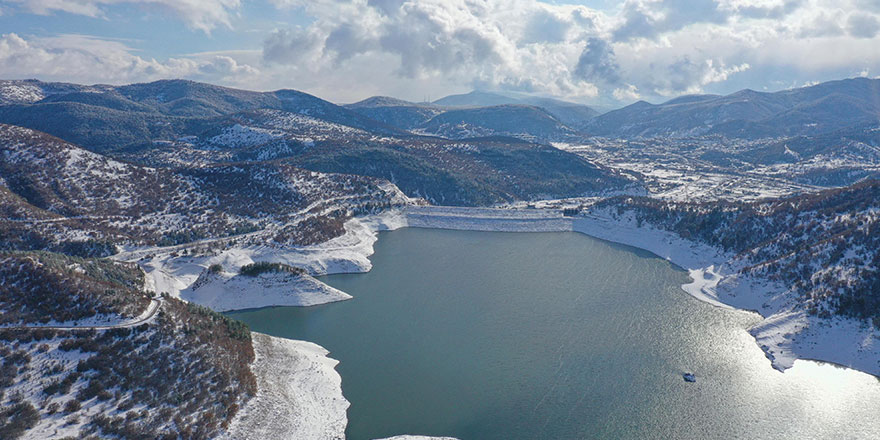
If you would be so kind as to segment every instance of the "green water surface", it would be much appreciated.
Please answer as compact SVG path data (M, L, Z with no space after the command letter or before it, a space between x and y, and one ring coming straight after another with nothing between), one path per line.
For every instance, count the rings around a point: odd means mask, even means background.
M350 401L348 439L361 440L404 434L441 435L469 439L787 439L792 438L863 439L880 438L880 384L873 376L828 365L799 361L786 374L774 370L746 329L760 320L754 313L720 309L695 300L679 288L690 279L686 273L652 254L574 233L492 233L409 228L380 234L369 273L326 276L322 280L355 296L352 300L308 308L280 307L230 313L261 333L319 343L338 360L344 395ZM697 383L683 382L682 372L694 372Z

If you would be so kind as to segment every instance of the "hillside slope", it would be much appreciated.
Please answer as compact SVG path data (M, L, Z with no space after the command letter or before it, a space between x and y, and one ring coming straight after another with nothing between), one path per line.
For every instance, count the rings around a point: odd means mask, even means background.
M744 90L725 96L706 95L678 98L656 105L641 101L621 109L609 112L590 120L584 128L592 135L623 137L643 137L666 136L682 137L714 134L747 139L787 136L812 136L849 127L877 122L877 115L880 111L880 79L854 78L772 93Z
M352 215L407 202L405 197L392 184L367 177L319 173L303 170L284 162L231 164L171 170L143 167L116 161L36 131L0 124L0 192L9 203L2 209L11 215L0 220L2 247L9 249L63 249L70 246L105 242L139 244L172 244L204 238L229 236L270 228L269 236L277 243L304 244L324 241L342 233L342 223Z
M183 80L162 80L157 82L119 86L84 86L34 81L5 81L0 84L0 98L6 94L11 98L0 100L0 123L16 125L42 131L98 152L115 151L133 147L150 145L154 139L175 139L193 134L210 126L213 119L234 113L260 109L282 110L330 122L380 134L403 134L403 131L373 120L345 108L305 93L293 90L280 90L272 92L254 92Z
M489 92L473 91L466 94L452 95L436 100L432 104L449 107L483 107L503 105L525 105L539 107L551 114L558 120L571 127L579 129L586 125L589 120L599 115L597 111L585 105L549 98L523 95L519 96L512 96Z
M448 110L435 116L417 127L416 132L435 135L451 139L458 139L489 136L509 136L541 142L556 141L562 141L575 136L575 131L566 126L545 110L538 107L519 105L501 105L497 106Z
M411 131L445 110L441 107L432 105L419 104L388 97L372 97L356 103L346 105L345 107L374 120L396 127Z
M872 321L880 327L880 208L880 180L869 180L847 187L787 198L746 203L717 202L713 203L678 203L646 198L623 198L609 199L596 205L597 209L605 208L623 215L630 213L641 224L648 224L677 233L682 238L711 245L732 253L742 272L781 283L796 295L796 307L817 316L828 317L838 314Z
M28 328L0 328L0 352L3 358L0 379L0 434L4 439L61 437L182 438L213 438L227 426L242 405L256 393L256 381L249 365L255 357L247 326L208 310L166 297L154 319L136 327L105 330L52 330ZM64 303L80 298L76 314L113 313L121 306L127 307L142 303L144 292L127 281L144 278L137 266L97 260L81 260L50 253L0 253L3 270L0 274L0 307L18 306L18 325L36 324L58 318ZM33 289L19 286L24 278L33 286L42 287ZM61 289L49 290L46 286L57 286Z
M571 197L617 191L633 182L575 155L549 146L511 138L496 137L456 141L424 136L380 136L350 127L288 112L273 110L258 110L231 115L215 123L210 129L181 141L158 142L149 148L133 150L116 156L153 167L192 167L196 164L243 163L280 159L302 168L327 173L344 173L375 177L391 181L411 197L420 197L439 204L464 205L484 205L515 200L529 200L545 197Z
M552 140L573 140L579 135L542 108L518 105L478 109L441 109L435 106L414 104L388 98L374 98L345 108L298 91L253 92L182 80L170 80L124 86L81 86L29 81L5 81L0 88L20 98L0 102L0 122L44 132L90 151L148 167L181 169L177 174L206 174L194 169L209 166L221 175L233 170L225 165L240 164L237 172L278 168L281 163L323 173L344 173L381 178L397 184L407 195L442 204L479 205L552 197L574 197L619 191L633 182L573 154L540 144ZM22 193L21 182L11 182L13 192L36 207L45 209L34 195ZM437 137L484 137L461 142ZM417 130L430 136L415 135L402 128ZM193 237L209 236L217 231L203 231ZM158 182L162 171L148 173ZM244 229L252 228L254 222L245 220ZM173 177L170 184L177 185L179 179ZM66 218L73 215L55 211Z

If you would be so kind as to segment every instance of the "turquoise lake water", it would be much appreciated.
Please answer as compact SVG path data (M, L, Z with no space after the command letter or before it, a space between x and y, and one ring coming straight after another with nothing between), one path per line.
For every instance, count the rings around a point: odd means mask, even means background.
M308 308L278 307L230 313L258 332L319 343L337 360L345 397L350 401L348 439L357 440L408 434L455 436L461 439L735 439L861 439L880 438L880 382L873 376L825 364L799 361L785 374L774 370L746 329L760 320L752 313L720 309L697 301L679 289L689 279L686 273L650 253L598 240L578 233L493 233L409 228L380 234L369 273L326 276L320 279L355 296L352 300ZM683 382L683 372L694 372L697 383Z

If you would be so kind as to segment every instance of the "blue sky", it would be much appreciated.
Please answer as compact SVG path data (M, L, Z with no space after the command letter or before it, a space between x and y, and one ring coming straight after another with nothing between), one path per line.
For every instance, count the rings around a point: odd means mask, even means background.
M166 78L186 78L251 89L297 88L341 103L381 94L415 100L478 89L533 93L600 105L621 105L641 98L654 102L689 93L729 93L740 89L777 90L839 78L880 75L880 0L627 0L623 1L435 0L1 0L0 5L0 77L10 79L28 78L85 83L131 83Z

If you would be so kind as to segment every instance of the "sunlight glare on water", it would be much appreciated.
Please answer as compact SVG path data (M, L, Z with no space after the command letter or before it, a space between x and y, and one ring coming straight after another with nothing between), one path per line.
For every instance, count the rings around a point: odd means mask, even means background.
M324 281L355 296L352 300L309 308L281 307L233 313L256 331L319 343L330 351L343 380L343 394L350 400L348 438L355 440L380 438L407 433L475 439L636 439L705 438L782 439L786 438L835 439L880 438L880 384L873 376L827 364L799 361L785 374L775 370L746 329L761 320L755 313L723 309L700 302L680 290L688 275L653 254L572 233L532 233L524 234L405 229L380 233L371 273L324 276ZM697 383L685 383L682 373L694 372Z

